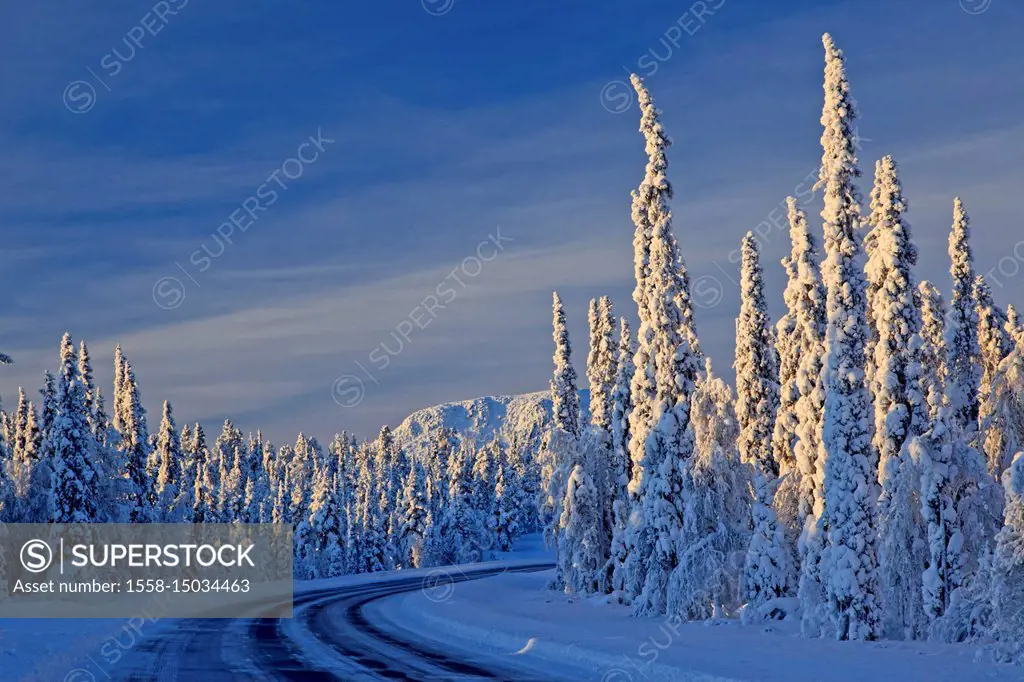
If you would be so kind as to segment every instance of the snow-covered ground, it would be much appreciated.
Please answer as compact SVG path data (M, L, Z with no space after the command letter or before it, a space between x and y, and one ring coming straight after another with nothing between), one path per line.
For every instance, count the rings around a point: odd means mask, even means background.
M732 621L715 624L677 622L670 619L635 619L628 608L598 600L576 601L545 589L553 571L534 573L514 573L453 585L448 591L408 593L371 604L366 611L372 621L406 634L438 641L468 660L503 661L505 665L534 672L540 679L555 677L606 682L672 681L713 682L738 680L764 682L855 682L1024 680L1024 668L976 660L976 646L893 642L861 643L801 638L793 628L783 624L766 627L746 627ZM533 541L523 548L532 556L544 556Z

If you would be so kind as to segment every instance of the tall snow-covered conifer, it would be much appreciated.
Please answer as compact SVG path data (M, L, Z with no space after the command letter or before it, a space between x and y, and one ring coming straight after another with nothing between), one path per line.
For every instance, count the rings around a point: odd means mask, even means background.
M556 291L553 295L553 337L555 342L554 371L551 386L553 425L578 439L580 435L580 410L577 375L571 359L571 345L566 324L564 306Z
M772 326L767 311L758 245L752 232L748 232L741 245L741 307L736 323L735 369L737 386L736 412L740 429L738 445L742 460L753 467L753 533L745 561L744 574L744 594L748 605L744 614L748 619L760 617L762 607L771 600L787 595L792 580L790 558L784 544L784 535L776 517L773 503L780 468L773 456L771 443L779 401L779 370Z
M51 457L53 473L53 521L57 523L88 523L108 520L101 517L101 484L100 473L96 468L96 441L90 429L86 393L76 362L76 357L70 334L65 334L61 346L61 368L58 378L55 412L48 436L48 451Z
M635 229L633 238L635 283L633 299L637 306L639 322L633 374L630 387L630 401L632 405L628 420L630 469L631 473L627 491L629 495L629 522L624 537L626 560L613 577L613 583L624 601L629 602L640 593L646 573L652 544L651 529L644 524L641 512L641 495L646 474L643 464L646 441L652 427L655 399L655 373L651 316L650 255L652 232L648 208L653 196L662 191L658 178L667 166L664 151L670 144L662 129L657 111L646 88L638 77L633 76L631 80L641 100L641 121L639 129L648 145L648 162L645 175L638 189L632 192L631 214Z
M788 263L790 276L785 292L785 300L794 320L794 336L789 342L791 352L798 355L793 386L782 391L796 391L790 437L789 420L782 422L785 430L776 429L775 438L793 437L792 452L795 466L789 470L785 459L778 461L786 476L776 496L776 506L781 512L784 525L792 524L798 536L795 552L800 568L797 593L802 607L804 631L810 634L820 634L825 604L825 594L821 562L825 539L823 451L821 447L822 437L824 394L822 374L826 320L826 296L821 277L819 249L808 227L806 216L793 197L787 197L787 206L792 248Z
M309 525L311 546L306 548L305 555L312 566L312 574L318 578L336 577L345 573L345 560L343 528L343 511L340 506L336 480L329 470L323 469L316 473L309 514L305 522Z
M627 530L631 505L628 488L630 477L629 443L630 437L629 424L632 407L630 387L635 369L633 364L636 348L627 319L620 318L618 362L616 374L612 426L612 461L609 471L609 481L612 487L613 533L608 570L607 588L620 593L623 589L624 574L623 570L628 550Z
M590 391L590 409L591 423L608 434L610 441L614 407L615 378L617 366L617 349L614 336L614 320L611 300L606 296L598 300L591 300L589 320L590 330L590 346L587 362L587 375Z
M789 552L792 558L796 559L796 539L799 534L798 490L800 477L795 455L798 397L797 374L802 352L800 331L798 327L796 305L800 295L797 268L797 253L792 253L781 261L787 277L787 284L783 294L787 309L776 325L776 349L779 359L779 403L771 442L772 456L779 468L780 484L776 492L775 507L778 520L784 531Z
M57 409L57 386L55 377L48 369L44 373L44 387L40 390L41 400L41 419L39 425L43 455L44 458L48 458L50 454L47 450L49 446L49 433L55 417Z
M856 115L845 72L844 57L828 33L823 36L826 57L822 138L823 154L818 185L824 189L823 219L826 257L821 270L827 293L827 324L824 371L825 399L823 428L825 512L828 519L827 542L824 562L826 594L835 635L838 639L875 640L881 634L876 549L875 507L876 459L871 442L871 400L865 378L865 346L868 335L865 285L858 232L861 226L860 203L854 181L859 175L855 150L853 125Z
M978 341L978 317L973 292L974 283L973 254L969 241L970 236L969 219L960 198L954 199L954 218L949 240L950 272L953 285L948 322L945 336L947 357L946 397L951 408L955 425L963 431L976 431L979 412L980 352Z
M179 436L174 422L172 406L168 401L164 401L162 418L157 440L156 455L159 463L155 482L156 504L154 511L155 518L163 522L170 523L182 521L186 515L185 502L191 499L191 490L187 490L182 486L186 481L183 466L184 461Z
M394 539L399 543L401 554L401 563L402 567L417 568L424 566L424 545L427 532L428 506L425 470L420 462L414 462L404 483L404 487L399 502L399 537Z
M919 473L908 447L912 440L928 428L928 410L925 396L921 390L921 320L911 268L916 263L917 253L911 240L910 227L903 216L907 208L893 158L887 156L876 163L875 182L872 193L870 242L872 247L866 271L870 284L869 316L873 321L874 337L871 380L875 403L875 426L873 443L879 456L879 556L885 631L890 637L912 639L923 635L924 611L920 576L927 563L923 525L920 515Z
M690 399L699 370L699 356L685 264L673 232L668 201L672 196L672 187L668 180L666 151L670 143L659 120L653 100L639 77L633 75L633 83L638 93L649 162L640 193L646 195L647 222L651 227L648 285L650 351L653 359L655 393L650 431L635 433L634 438L644 436L643 457L633 465L639 467L638 504L639 518L627 565L627 592L634 596L633 607L638 615L664 614L668 598L669 577L679 562L678 540L681 534L685 501L681 497L693 450L693 433L690 421ZM631 560L635 552L649 559L645 568L640 560Z
M617 493L614 469L614 443L613 424L615 417L615 398L618 350L615 340L615 321L611 299L606 296L592 302L590 319L591 339L587 365L588 380L590 388L590 404L591 424L588 430L584 452L589 476L594 484L597 497L600 545L597 551L601 558L602 567L607 563L614 529L614 503ZM596 580L602 590L610 588L608 581L602 576Z
M544 513L548 540L555 548L559 561L559 570L553 586L562 590L564 561L568 560L561 550L562 536L561 532L562 506L566 496L566 483L578 457L580 429L579 395L577 389L577 376L571 360L571 345L566 324L564 305L556 291L553 295L553 311L554 369L550 387L552 404L552 423L542 451L542 483L545 493Z
M144 523L154 520L153 508L154 496L153 482L147 474L147 463L149 456L149 442L145 408L142 405L134 371L129 362L121 356L121 391L119 408L121 417L120 460L124 469L122 476L125 480L125 521L131 523Z

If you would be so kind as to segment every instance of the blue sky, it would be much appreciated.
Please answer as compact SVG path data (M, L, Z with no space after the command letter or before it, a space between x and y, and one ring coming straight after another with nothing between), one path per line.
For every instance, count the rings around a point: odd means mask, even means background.
M799 191L819 162L822 32L830 30L847 55L849 76L861 110L863 193L868 194L874 159L891 152L901 168L921 258L918 274L947 287L945 245L954 195L961 194L972 218L978 271L992 271L997 302L1024 302L1024 245L1016 199L1024 180L1023 47L1018 35L1024 8L1010 0L802 1L708 0L696 3L574 1L386 0L377 3L136 1L89 6L57 0L6 6L0 36L4 97L0 104L0 231L0 285L7 294L0 320L0 344L18 363L0 372L0 394L9 406L21 384L35 392L65 330L90 343L100 381L108 387L113 346L119 341L134 364L149 411L171 399L179 419L216 423L229 416L246 431L261 427L277 442L292 442L299 429L325 440L344 427L365 436L421 406L484 395L544 389L551 371L550 296L555 288L566 298L578 363L584 360L586 299L607 293L630 316L632 267L629 193L642 177L644 160L635 104L620 98L629 69L646 74L671 137L674 224L697 287L699 332L719 371L729 376L737 302L735 252L743 233L760 225L773 316L782 310L782 256L788 249L785 231L770 225L786 195ZM248 218L242 206L263 187L277 188L276 201ZM423 301L447 282L446 305L424 315ZM396 328L408 337L383 370L369 358L397 350ZM479 248L500 229L501 251Z

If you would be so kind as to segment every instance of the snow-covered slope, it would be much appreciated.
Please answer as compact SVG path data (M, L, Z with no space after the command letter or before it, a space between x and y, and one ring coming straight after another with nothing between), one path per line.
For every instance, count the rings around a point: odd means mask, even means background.
M509 441L519 443L538 443L550 419L551 411L551 399L548 390L512 396L489 396L463 401L446 403L416 411L407 417L394 431L395 439L410 453L423 453L433 437L441 428L453 428L462 438L479 445L490 442L497 433ZM580 390L581 419L589 420L589 391Z

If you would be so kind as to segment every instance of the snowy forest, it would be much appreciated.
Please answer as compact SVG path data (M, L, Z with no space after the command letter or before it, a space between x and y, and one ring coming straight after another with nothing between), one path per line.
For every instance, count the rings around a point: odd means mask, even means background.
M1024 439L1024 330L1017 310L998 308L987 283L973 271L968 213L960 198L954 200L949 243L951 290L946 298L931 282L914 280L916 256L896 162L889 156L877 160L867 213L857 186L856 116L842 53L826 33L819 188L823 195L820 234L792 196L787 201L792 250L784 260L786 312L774 326L768 316L758 241L751 232L741 241L741 306L736 320L735 389L714 374L700 347L684 257L672 228L667 152L671 144L644 82L633 75L649 164L633 199L636 338L624 317L617 324L607 297L591 303L588 376L591 423L582 425L562 302L554 296L553 426L542 450L543 520L558 556L556 587L574 595L605 594L631 606L637 616L671 615L694 621L737 617L748 623L798 618L803 635L847 640L916 639L985 641L998 660L1021 660L1024 655Z
M68 333L61 342L59 372L46 372L40 412L21 390L16 411L2 414L0 485L0 521L20 523L290 523L294 529L294 573L297 578L322 578L354 573L481 561L492 551L508 550L518 536L537 527L536 497L539 483L531 474L527 448L498 441L476 449L447 429L437 432L428 462L412 461L385 426L375 440L361 443L345 433L337 434L326 451L316 439L299 434L296 444L276 448L259 433L247 437L228 420L211 446L200 423L177 428L170 403L164 402L159 432L150 435L135 373L119 345L115 351L113 413L108 416L101 391L95 386L89 351L84 341L76 350Z
M199 422L179 428L166 401L157 433L151 435L134 368L117 346L111 412L94 381L89 350L63 336L56 373L47 372L38 405L21 391L14 411L0 413L0 522L281 523L294 526L297 579L472 562L509 549L522 534L543 531L558 560L552 590L629 605L636 616L678 615L686 620L740 619L748 624L795 618L805 636L846 640L923 639L984 642L998 660L1024 662L1024 328L1016 309L996 306L989 285L973 271L968 210L955 198L949 240L951 288L945 297L934 283L915 280L916 253L896 162L889 155L877 161L866 211L858 185L854 107L842 53L826 33L819 188L824 198L820 234L794 197L787 200L792 253L784 260L786 313L775 324L769 317L758 239L749 232L741 243L741 304L736 321L735 388L716 374L700 346L685 259L673 230L667 156L671 143L643 80L633 75L648 163L632 199L636 315L618 317L608 296L589 303L589 418L584 424L564 305L556 292L553 304L554 365L551 420L539 442L498 437L482 447L439 428L425 452L408 453L385 426L373 441L338 433L327 448L301 433L294 445L273 446L260 432L246 436L228 420L212 444Z

